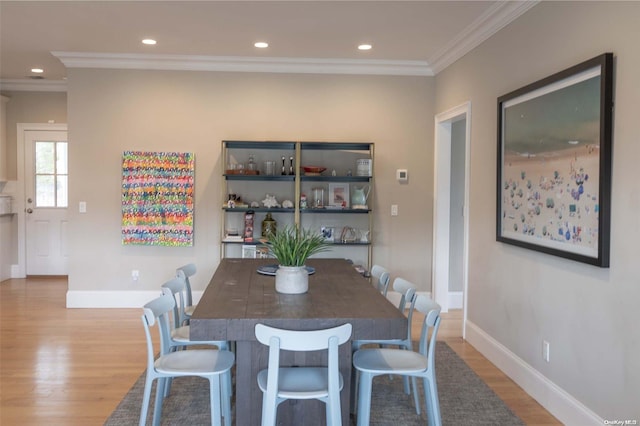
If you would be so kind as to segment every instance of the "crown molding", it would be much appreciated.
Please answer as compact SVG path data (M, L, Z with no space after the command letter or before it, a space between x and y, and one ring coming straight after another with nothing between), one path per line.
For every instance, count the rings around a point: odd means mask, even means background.
M274 58L252 57L143 54L118 54L102 53L53 51L52 54L56 57L68 68L95 68L157 70L204 71L243 72L296 73L376 75L427 76L434 76L427 62L423 61L360 60L340 59L296 58Z
M428 60L434 75L437 74L478 46L483 42L540 2L539 0L526 0L524 1L515 1L497 2L481 15L475 21L448 43Z
M39 80L23 79L0 79L0 90L7 91L28 91L51 92L67 92L67 82L63 80Z

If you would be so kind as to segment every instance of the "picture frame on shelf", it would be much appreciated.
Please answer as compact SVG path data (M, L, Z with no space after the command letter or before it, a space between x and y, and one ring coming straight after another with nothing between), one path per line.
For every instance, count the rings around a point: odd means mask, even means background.
M497 241L601 267L609 267L612 154L613 86L613 53L605 53L502 96L498 98Z
M349 208L349 185L346 183L329 183L329 193L328 206L334 207Z
M257 257L257 250L255 245L243 245L242 248L242 258L252 258L252 259Z
M335 231L333 227L321 226L320 233L326 242L334 242L334 233Z

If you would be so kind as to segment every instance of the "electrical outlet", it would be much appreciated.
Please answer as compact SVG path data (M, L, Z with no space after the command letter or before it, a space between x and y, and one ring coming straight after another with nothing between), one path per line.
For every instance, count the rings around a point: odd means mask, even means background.
M138 281L139 277L139 270L132 270L131 275L132 280L134 281Z
M542 350L542 354L544 361L549 362L550 362L550 345L548 341L543 340Z
M394 205L396 204L392 205L391 206L391 216L398 216L398 205Z

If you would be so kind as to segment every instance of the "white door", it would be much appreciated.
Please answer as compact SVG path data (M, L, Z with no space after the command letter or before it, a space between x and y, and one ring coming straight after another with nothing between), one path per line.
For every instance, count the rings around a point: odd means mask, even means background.
M67 218L68 198L68 147L66 131L45 131L27 130L24 137L25 161L25 209L26 231L26 275L68 275L68 222Z

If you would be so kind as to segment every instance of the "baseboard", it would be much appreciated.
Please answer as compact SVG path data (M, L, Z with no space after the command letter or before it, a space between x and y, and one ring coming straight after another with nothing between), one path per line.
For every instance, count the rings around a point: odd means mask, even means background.
M147 303L161 294L160 290L152 291L67 291L66 306L68 308L141 308ZM198 303L203 291L194 291L193 294L194 303Z
M569 394L521 359L486 333L472 322L466 321L466 340L509 377L548 411L564 424L575 425L602 425L605 421Z

